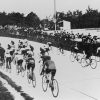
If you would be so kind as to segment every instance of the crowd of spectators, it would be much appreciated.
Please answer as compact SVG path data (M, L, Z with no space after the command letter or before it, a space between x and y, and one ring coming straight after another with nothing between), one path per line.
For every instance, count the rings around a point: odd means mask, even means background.
M79 34L81 33L74 34L73 32L60 31L57 31L53 33L48 34L48 32L40 30L35 30L32 28L19 27L13 28L4 27L0 29L0 36L4 36L18 38L26 38L30 40L42 43L52 42L53 46L64 49L69 50L71 50L71 47L75 45L76 43L80 44L79 47L81 49L83 49L85 43L86 46L86 44L93 45L90 47L97 48L99 45L100 47L100 43L98 42L100 39L99 37L95 35L93 36L91 36L91 33L89 33L86 35L84 35L84 33Z

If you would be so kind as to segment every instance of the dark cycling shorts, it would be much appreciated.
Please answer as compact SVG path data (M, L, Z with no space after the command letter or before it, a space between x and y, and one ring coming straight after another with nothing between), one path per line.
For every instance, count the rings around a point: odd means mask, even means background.
M24 55L27 54L27 50L22 50L22 54Z
M48 60L52 59L51 58L50 56L41 56L41 57L43 61L43 63Z
M27 68L29 71L31 67L32 68L32 72L33 71L35 67L35 63L29 63L27 64Z
M11 57L7 57L6 59L6 63L7 62L11 63L12 59L11 61Z
M46 69L46 74L49 74L51 71L51 75L54 76L55 76L56 72L56 69Z
M17 63L18 65L22 65L23 61L22 59L18 60Z
M13 54L14 54L15 50L11 51L10 52L11 57Z
M4 59L4 54L0 54L1 59Z

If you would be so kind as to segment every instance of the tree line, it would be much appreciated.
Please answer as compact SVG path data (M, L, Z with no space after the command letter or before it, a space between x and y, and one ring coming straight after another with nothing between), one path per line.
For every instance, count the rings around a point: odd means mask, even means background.
M63 13L58 12L57 15L57 19L60 20L64 20L72 22L71 23L71 28L74 29L81 28L79 29L84 28L99 28L100 26L100 12L96 9L90 8L90 6L89 5L85 12L84 14L82 11L78 10L71 12L72 11L68 11L66 14L62 12Z
M5 12L0 12L0 26L1 24L4 28L5 25L16 25L20 27L33 27L34 29L38 29L40 24L40 19L35 13L31 12L26 16L22 13L16 12L8 13L8 14Z
M71 27L72 29L91 28L99 28L100 26L100 12L96 9L90 8L89 5L85 12L84 14L82 11L78 10L73 11L73 12L69 10L69 11L65 13L63 12L56 12L56 19L57 29L60 29L60 27L62 24L62 20L69 21L71 22ZM31 12L26 16L22 13L16 12L8 13L8 14L5 12L0 12L0 25L4 26L7 25L16 25L22 27L31 27L35 29L39 29L48 28L50 30L54 30L55 27L54 22L54 18L51 18L47 17L44 19L40 20L40 19L37 15L36 13L32 12Z

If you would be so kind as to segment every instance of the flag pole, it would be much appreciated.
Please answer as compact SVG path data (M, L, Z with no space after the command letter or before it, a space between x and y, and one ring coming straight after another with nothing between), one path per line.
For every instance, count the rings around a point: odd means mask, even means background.
M55 34L56 32L56 0L54 0L54 17L55 29Z

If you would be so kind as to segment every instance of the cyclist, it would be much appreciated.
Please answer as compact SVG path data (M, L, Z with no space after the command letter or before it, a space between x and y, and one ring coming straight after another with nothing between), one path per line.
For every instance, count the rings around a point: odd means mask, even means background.
M28 56L29 54L33 56L34 56L34 47L30 45L28 46L30 47L29 50L27 52Z
M19 49L23 47L23 42L20 40L19 39L18 45L18 49Z
M18 74L21 70L21 67L23 67L25 66L22 66L23 62L23 56L21 50L21 49L17 51L15 56L16 62L16 66L18 70Z
M11 47L8 43L8 45L5 56L6 56L6 66L8 69L8 66L11 70L11 60L12 62L11 55Z
M14 40L13 42L12 40L10 44L11 48L11 51L10 52L12 61L14 58L15 46Z
M32 71L31 72L32 77L34 73L33 74L35 66L35 60L33 56L31 55L33 54L28 53L28 56L26 57L28 57L26 61L27 67L27 71L30 71L28 72Z
M56 73L56 67L54 61L52 61L50 56L42 56L43 61L44 60L42 72L41 74L43 74L44 71L47 75L51 75L50 79L51 77L51 79L49 80L53 80ZM51 81L50 82L50 86L52 84Z
M87 43L84 45L84 49L83 52L86 56L87 61L89 58L90 60L91 55L92 57L93 52L92 48L93 50L92 45L93 44Z
M4 59L5 53L5 49L1 46L1 42L0 45L0 52L1 62L2 60L4 64L5 61Z
M72 47L72 52L77 53L75 54L79 53L79 51L78 44L76 42L75 46Z
M51 42L47 42L48 47L51 51L52 47L52 43Z
M45 44L43 47L40 47L40 53L41 55L45 55L45 53L48 53L49 49Z

